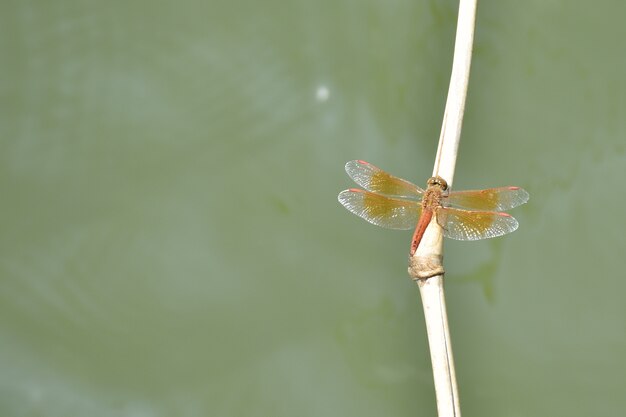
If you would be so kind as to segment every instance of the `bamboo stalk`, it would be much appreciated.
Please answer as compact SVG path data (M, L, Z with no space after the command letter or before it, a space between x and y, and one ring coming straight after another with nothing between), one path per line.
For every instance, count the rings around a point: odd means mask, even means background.
M435 386L438 417L461 417L457 385L444 295L443 244L442 229L433 217L416 252L410 260L409 273L418 282L425 316ZM433 173L433 177L438 176L444 179L450 188L452 185L461 131L470 70L477 0L460 0L452 72L441 132Z
M448 187L452 186L461 131L471 63L475 19L477 0L460 0L459 12L451 78L436 158L432 176L439 176L446 180Z

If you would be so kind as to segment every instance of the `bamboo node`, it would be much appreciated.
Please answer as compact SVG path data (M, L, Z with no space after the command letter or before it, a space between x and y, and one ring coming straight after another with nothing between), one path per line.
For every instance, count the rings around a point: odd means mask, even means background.
M423 280L439 275L444 275L445 272L442 263L443 259L442 255L419 255L417 256L413 256L409 258L409 262L408 273L414 281Z

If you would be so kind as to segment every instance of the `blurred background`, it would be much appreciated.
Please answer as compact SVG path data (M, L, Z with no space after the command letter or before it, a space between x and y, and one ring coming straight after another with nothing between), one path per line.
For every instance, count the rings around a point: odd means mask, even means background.
M8 0L0 4L0 231L0 416L183 416L434 416L436 412L429 354L418 289L406 274L410 233L379 229L346 212L336 201L337 192L353 185L342 169L347 160L360 158L422 185L431 174L450 74L458 2L452 0L170 1ZM522 224L515 234L485 242L446 242L446 290L464 416L619 416L626 407L626 323L623 207L626 166L625 3L618 0L577 3L562 0L480 1L466 117L455 178L455 189L518 185L530 191L530 203L511 212Z

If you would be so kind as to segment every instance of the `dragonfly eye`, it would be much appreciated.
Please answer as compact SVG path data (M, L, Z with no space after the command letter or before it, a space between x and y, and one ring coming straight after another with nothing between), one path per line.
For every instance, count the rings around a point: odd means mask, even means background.
M431 177L427 182L428 186L437 186L441 188L444 192L448 188L447 183L443 178L437 176L435 177Z

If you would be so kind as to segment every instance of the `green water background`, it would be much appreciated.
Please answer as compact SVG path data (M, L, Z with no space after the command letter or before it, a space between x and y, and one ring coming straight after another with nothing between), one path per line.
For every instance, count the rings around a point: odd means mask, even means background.
M337 192L352 185L342 169L345 161L359 157L422 185L431 173L449 79L457 9L457 1L373 0L265 1L2 1L0 20L0 416L212 416L359 416L435 416L434 392L419 293L405 272L410 233L378 229L349 214L335 201ZM447 296L463 414L482 417L623 416L626 403L626 302L624 219L626 163L625 1L480 1L466 117L455 181L457 189L519 184L531 193L530 203L513 211L522 227L510 236L485 242L446 242Z

